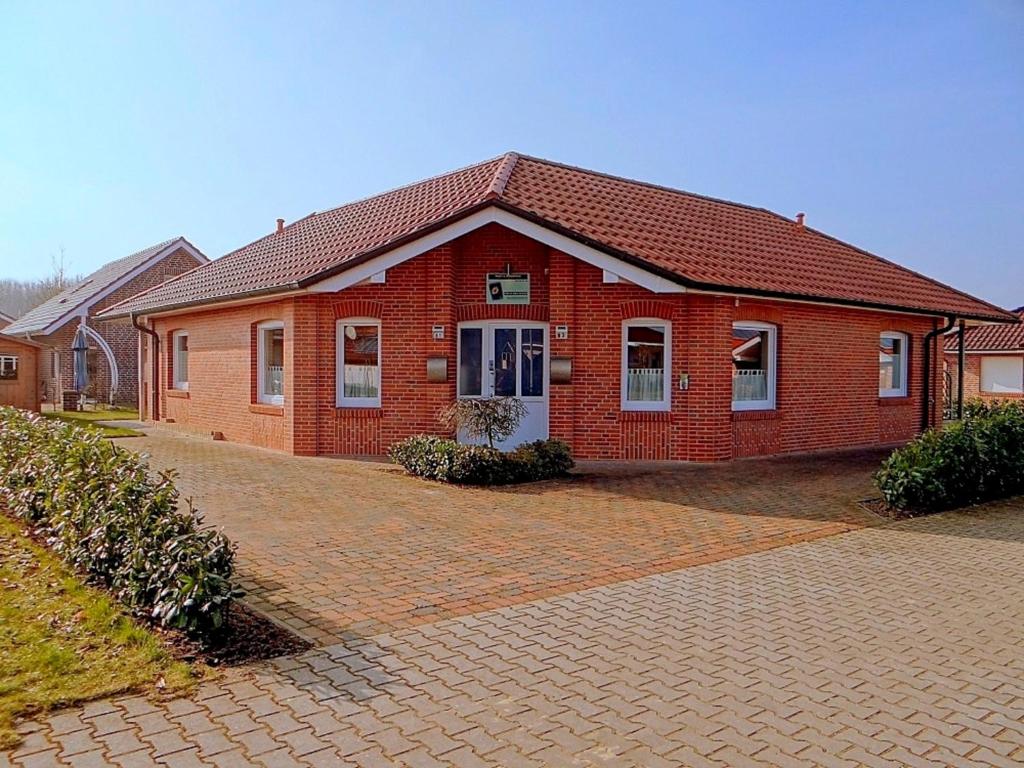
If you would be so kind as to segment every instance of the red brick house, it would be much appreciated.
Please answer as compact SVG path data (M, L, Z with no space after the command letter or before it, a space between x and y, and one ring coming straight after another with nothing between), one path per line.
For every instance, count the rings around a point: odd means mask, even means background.
M40 395L38 383L38 368L40 357L45 349L40 345L25 339L19 339L0 332L0 406L11 406L22 409L36 411L40 411Z
M986 325L965 329L963 337L964 360L962 382L963 399L968 400L979 398L988 401L1018 399L1024 398L1024 324L1010 325ZM959 342L957 334L950 334L945 341L945 359L947 375L948 400L954 401L960 385ZM1024 306L1012 311L1019 318L1024 321Z
M902 441L938 419L942 376L940 333L953 322L1000 323L1016 319L1006 311L893 264L770 211L511 154L304 218L203 267L114 306L103 315L145 324L143 414L192 431L301 454L379 454L407 434L439 432L437 413L456 398L514 394L524 399L530 413L510 443L550 436L567 440L580 458L715 460L762 454Z
M78 283L36 307L4 328L4 334L31 339L47 348L39 361L39 385L43 400L62 408L65 393L73 393L73 341L79 325L86 326L89 345L87 358L90 375L90 390L87 395L99 402L135 405L138 399L138 370L139 332L126 320L96 318L100 311L138 293L208 262L207 258L182 236L155 245L104 265Z

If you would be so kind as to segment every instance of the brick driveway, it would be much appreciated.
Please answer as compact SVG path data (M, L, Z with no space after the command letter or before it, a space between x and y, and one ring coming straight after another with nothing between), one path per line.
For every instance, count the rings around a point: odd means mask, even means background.
M238 542L240 571L252 605L321 645L579 590L829 535L880 522L854 503L872 493L868 474L878 464L879 452L738 462L730 465L604 465L586 466L582 477L509 489L457 489L408 477L389 464L321 458L294 458L276 452L188 437L160 428L123 445L150 453L155 467L178 467L183 494L192 496L209 521L221 525Z
M389 632L336 644L205 684L194 698L156 704L130 696L67 711L25 728L26 742L13 758L17 765L245 765L569 766L1021 765L1024 757L1024 519L1019 501L881 526Z

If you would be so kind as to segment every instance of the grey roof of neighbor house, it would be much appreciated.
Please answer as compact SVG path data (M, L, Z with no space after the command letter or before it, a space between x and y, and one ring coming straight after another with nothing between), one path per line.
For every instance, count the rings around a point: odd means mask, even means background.
M148 247L122 258L107 263L75 285L54 296L23 315L3 330L6 335L45 333L55 323L74 315L79 309L90 304L118 282L151 260L158 261L156 257L173 253L183 244L206 260L205 256L183 237L176 237Z
M5 322L12 322L16 319L14 317L0 310L0 321Z

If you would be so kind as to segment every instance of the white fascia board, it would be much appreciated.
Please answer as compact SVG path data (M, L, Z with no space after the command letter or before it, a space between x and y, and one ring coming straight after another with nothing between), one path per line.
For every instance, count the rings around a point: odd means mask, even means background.
M42 335L49 335L61 327L77 314L85 316L94 305L125 285L158 263L164 258L182 249L189 253L202 264L208 263L209 259L190 245L184 238L178 238L170 243L167 247L158 252L97 293L92 295L81 303L71 308L63 315L37 334Z
M386 270L488 224L496 223L532 239L656 293L684 293L686 289L678 284L590 247L502 209L489 207L336 275L309 286L308 291L314 293L333 293L352 286Z

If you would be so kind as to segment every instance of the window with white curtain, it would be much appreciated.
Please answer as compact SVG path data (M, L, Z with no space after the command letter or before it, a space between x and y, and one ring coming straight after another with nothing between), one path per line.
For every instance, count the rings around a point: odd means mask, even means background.
M668 411L671 406L671 327L669 322L663 320L638 318L624 321L622 331L621 405L623 410L635 410Z
M172 336L172 379L174 388L180 390L187 390L189 386L188 361L189 349L189 334L184 331L175 331Z
M882 332L879 338L879 397L903 397L907 395L907 354L908 344L906 334L895 332Z
M372 319L357 318L337 321L337 406L342 407L381 407L381 374L380 321Z
M776 327L768 323L742 321L733 324L732 337L732 407L734 411L749 410L770 410L775 408L776 376Z
M284 346L284 321L265 321L257 325L257 389L259 402L274 405L284 405L284 375L285 371Z

